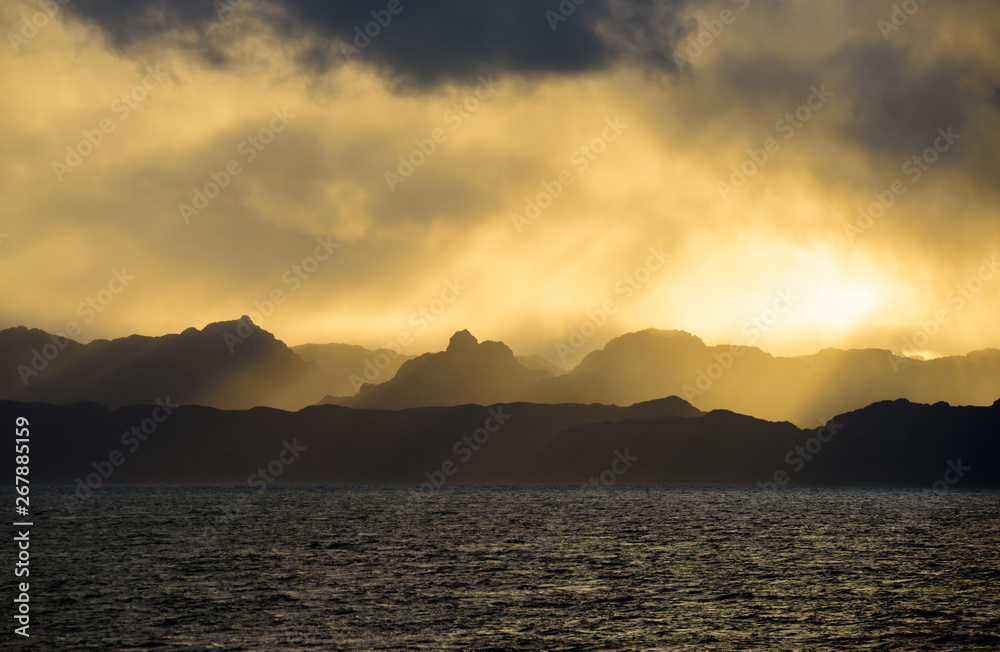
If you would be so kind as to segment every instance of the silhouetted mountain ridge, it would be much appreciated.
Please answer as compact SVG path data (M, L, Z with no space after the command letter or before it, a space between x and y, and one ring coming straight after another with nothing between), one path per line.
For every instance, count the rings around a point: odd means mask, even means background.
M774 423L720 409L702 415L681 399L673 398L630 406L519 403L385 410L354 409L333 405L312 406L293 413L265 407L231 412L200 406L138 405L112 409L85 402L65 406L0 401L0 419L29 418L32 430L32 480L39 483L76 485L81 498L107 484L247 484L262 469L271 469L271 482L323 484L425 484L423 492L441 484L525 484L823 486L887 486L935 488L1000 488L1000 399L991 407L955 407L942 403L927 405L902 400L882 402L836 417L820 430L802 430L789 423ZM13 452L3 453L13 465Z
M266 404L295 410L316 401L332 389L331 377L342 378L341 385L351 386L349 369L332 369L321 361L305 360L276 338L244 316L239 320L210 323L201 329L189 328L180 333L157 336L132 335L112 340L99 339L85 344L22 327L0 331L0 370L0 395L8 399L62 403L89 400L113 407L142 403L169 396L175 402L210 405L230 409L243 409ZM388 379L394 371L391 367L381 374ZM379 352L368 352L374 359ZM359 366L355 373L365 373Z
M990 349L969 354L926 361L895 356L889 350L869 349L842 350L830 348L809 356L775 357L758 348L729 345L709 346L688 332L650 329L614 338L602 349L592 352L569 374L540 382L531 398L539 402L563 401L627 403L665 395L680 395L704 411L723 408L771 420L788 420L803 426L821 423L834 414L845 412L880 400L902 398L931 403L942 400L957 404L988 405L1000 391L1000 350Z
M509 347L500 342L492 341L479 342L467 329L454 334L444 352L423 354L404 363L393 379L381 384L364 386L356 397L326 398L325 402L360 408L371 407L386 409L398 409L428 406L447 406L471 403L483 404L521 400L529 393L529 388L540 379L552 376L544 369L530 369L518 361Z
M304 345L292 349L245 318L158 337L133 336L81 344L20 326L0 333L0 398L64 403L85 399L116 407L167 395L184 402L231 408L269 405L292 410L317 402L383 409L507 402L632 404L671 395L681 396L702 410L726 409L774 421L787 420L806 427L876 401L903 398L926 403L945 401L954 404L987 405L1000 393L1000 351L990 348L965 355L928 360L899 357L884 349L825 349L809 356L776 357L757 348L725 345L710 346L689 332L651 329L625 334L587 355L576 368L566 372L536 356L516 356L503 342L479 341L466 329L453 335L445 350L412 358L392 350L369 350L344 344Z

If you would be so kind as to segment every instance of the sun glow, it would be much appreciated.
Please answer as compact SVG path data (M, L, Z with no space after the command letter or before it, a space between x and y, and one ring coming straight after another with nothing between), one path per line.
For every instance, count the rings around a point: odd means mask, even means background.
M822 325L840 330L849 330L860 325L880 304L880 293L871 285L855 285L848 283L841 284L828 280L816 292L813 298L804 309L809 318Z

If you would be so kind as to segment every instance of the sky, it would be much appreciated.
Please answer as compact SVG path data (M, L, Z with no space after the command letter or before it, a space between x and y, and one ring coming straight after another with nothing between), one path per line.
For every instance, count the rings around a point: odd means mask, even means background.
M617 335L647 328L687 330L711 344L751 344L780 355L809 354L826 347L889 349L898 353L939 357L1000 345L1000 39L1000 4L983 0L820 3L790 0L483 0L287 1L15 0L0 6L0 275L5 279L0 328L23 325L60 333L75 325L77 340L172 333L246 315L287 343L346 342L374 347L402 341L405 354L442 349L457 329L509 344L518 353L541 353L569 365Z

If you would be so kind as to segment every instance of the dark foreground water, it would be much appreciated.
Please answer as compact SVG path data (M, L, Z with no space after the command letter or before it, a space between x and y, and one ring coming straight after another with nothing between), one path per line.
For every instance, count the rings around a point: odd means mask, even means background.
M968 492L619 488L603 491L568 488L444 488L415 499L400 488L109 488L72 507L64 503L71 490L33 488L30 647L40 650L579 650L996 650L1000 642L1000 493ZM13 559L10 538L5 537L1 649L22 647L12 634Z

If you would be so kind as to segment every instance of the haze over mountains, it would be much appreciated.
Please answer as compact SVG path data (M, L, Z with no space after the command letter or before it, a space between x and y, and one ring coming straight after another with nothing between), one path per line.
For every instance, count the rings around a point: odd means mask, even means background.
M245 318L159 337L134 336L82 344L37 330L20 327L0 331L0 399L66 404L84 400L115 408L170 397L173 402L232 409L266 406L295 410L321 401L350 407L388 409L510 402L631 404L677 395L703 410L726 409L772 421L790 421L802 427L815 427L833 416L885 400L904 398L916 402L989 405L1000 395L1000 351L993 349L928 361L897 357L884 350L825 350L810 356L779 358L753 347L709 346L688 332L649 330L623 335L590 354L569 373L539 356L516 356L504 343L478 340L466 330L455 334L444 351L413 357L392 350L370 350L346 344L309 344L291 348Z
M943 401L955 404L990 405L1000 394L1000 350L987 350L963 356L926 361L895 356L889 351L872 349L844 351L828 349L811 356L778 359L754 347L709 346L687 332L648 330L616 337L603 349L592 352L570 373L535 379L517 364L508 348L496 342L477 343L465 330L453 337L447 351L425 355L403 364L395 378L378 385L366 387L354 397L328 397L324 402L353 407L389 409L517 400L538 403L594 403L626 405L677 394L702 410L727 409L773 421L790 421L806 428L823 423L832 416L880 401L900 398L929 403Z
M902 398L925 403L944 401L958 405L990 405L1000 394L1000 350L990 349L961 356L924 360L897 357L885 349L846 350L826 349L814 355L789 358L775 357L757 348L724 345L711 347L687 332L650 329L621 336L586 357L570 374L540 383L533 401L554 402L562 401L624 403L647 400L656 396L680 395L702 410L727 409L769 420L787 420L807 428L823 423L830 417L880 401Z
M144 403L168 396L175 402L213 406L225 409L245 409L263 405L292 410L314 403L331 390L353 393L364 381L368 364L388 379L409 356L339 344L298 346L293 350L245 317L237 321L212 323L201 329L190 328L181 333L158 337L134 336L82 344L35 329L20 327L0 331L0 396L11 399L64 404L87 400L110 407Z
M512 351L503 343L491 341L479 342L466 329L452 336L445 351L438 353L428 353L407 362L401 366L395 377L381 384L364 386L355 397L340 399L325 399L326 402L361 408L396 409L430 406L448 406L466 404L486 404L526 400L540 380L553 377L552 373L542 368L530 368L516 359Z

